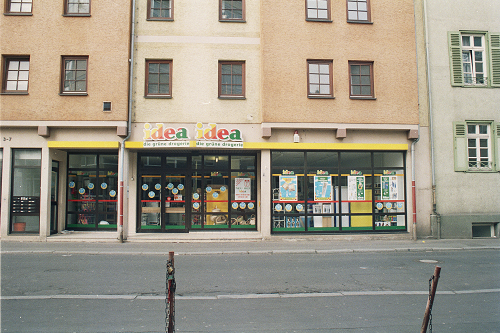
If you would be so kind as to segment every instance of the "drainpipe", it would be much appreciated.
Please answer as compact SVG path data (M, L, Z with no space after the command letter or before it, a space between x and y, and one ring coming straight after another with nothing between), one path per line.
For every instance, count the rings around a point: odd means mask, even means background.
M438 239L442 238L441 237L441 225L440 227L441 217L437 210L436 188L435 167L435 160L434 139L433 116L432 92L431 87L430 69L429 58L429 46L428 48L429 35L427 23L427 11L426 0L423 0L424 10L425 45L426 55L428 95L429 119L430 142L431 148L431 155L432 193L432 212L430 222L431 222L431 234ZM436 224L436 234L433 233L432 226Z
M416 215L416 197L415 166L415 144L419 141L419 137L412 142L411 147L412 178L412 198L413 218L412 239L416 241L417 239L417 225L416 220L417 222ZM420 134L420 129L419 132Z
M123 243L123 230L124 184L124 165L125 143L131 136L132 105L133 81L134 57L135 28L135 11L136 5L135 0L132 0L131 26L130 45L129 72L129 83L128 106L127 135L123 140L120 147L119 162L119 208L118 231L118 239L120 243Z

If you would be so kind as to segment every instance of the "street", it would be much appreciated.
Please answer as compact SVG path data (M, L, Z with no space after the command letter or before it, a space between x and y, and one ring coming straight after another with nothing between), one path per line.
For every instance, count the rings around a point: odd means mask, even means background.
M500 252L496 250L448 251L339 253L325 254L233 254L181 255L175 257L177 290L176 295L176 331L181 332L419 332L428 296L429 280L437 264L442 267L432 318L433 332L500 332ZM1 254L2 293L1 314L2 332L165 332L165 270L166 256L157 254L132 254L32 253L21 252Z

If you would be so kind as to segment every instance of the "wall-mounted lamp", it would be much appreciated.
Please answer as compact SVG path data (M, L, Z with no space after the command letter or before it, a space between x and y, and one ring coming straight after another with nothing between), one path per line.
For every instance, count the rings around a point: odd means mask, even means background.
M295 130L294 135L294 143L299 143L300 139L298 132L298 130Z
M218 155L217 157L216 155L215 162L218 163L219 159Z

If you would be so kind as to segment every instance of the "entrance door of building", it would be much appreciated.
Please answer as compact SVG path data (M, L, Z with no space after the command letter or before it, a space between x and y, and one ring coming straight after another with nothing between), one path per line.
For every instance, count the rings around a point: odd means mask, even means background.
M188 219L189 212L186 208L190 202L190 187L186 183L189 179L184 172L170 172L165 169L155 174L149 173L141 175L141 193L140 212L141 230L156 231L187 231L189 227L188 223Z
M52 161L51 184L51 202L50 225L50 233L52 234L57 233L58 225L57 226L58 216L58 201L59 179L59 161Z

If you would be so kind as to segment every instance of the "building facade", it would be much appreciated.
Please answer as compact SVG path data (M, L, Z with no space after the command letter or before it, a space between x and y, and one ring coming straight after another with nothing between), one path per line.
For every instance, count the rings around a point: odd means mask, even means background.
M500 109L500 25L496 15L500 10L500 2L492 0L482 2L472 11L468 10L470 3L466 1L455 1L451 9L446 1L425 1L425 15L428 52L430 99L430 116L432 120L431 133L432 137L433 183L435 190L434 210L432 218L436 236L446 238L499 237L500 207Z
M51 2L3 0L2 5L0 48L2 88L0 96L1 116L0 120L2 168L1 234L4 239L46 238L65 230L117 230L118 155L120 142L127 134L128 96L130 39L129 35L131 8L129 2L92 2L88 0Z
M416 193L428 193L428 150L418 144L421 120L426 121L425 103L419 95L417 40L414 1L402 0L395 7L392 1L348 0L325 0L285 2L232 0L134 1L131 9L114 4L105 9L84 0L74 10L83 10L77 15L56 15L57 8L38 8L37 2L21 1L21 6L32 4L29 14L7 12L17 10L17 2L8 1L2 25L34 24L23 30L18 43L3 43L8 37L2 28L2 125L3 183L2 220L2 237L45 236L63 231L110 231L110 235L131 239L258 239L282 235L362 233L398 235L404 237L430 235L430 211L425 203L417 214ZM37 19L55 18L53 46L31 50L26 36L36 32ZM59 66L50 70L34 64L39 56L46 62L59 58ZM27 59L29 63L29 88L20 92L13 87L23 87ZM26 175L27 184L16 184L17 175ZM40 213L30 211L40 200ZM100 110L108 105L112 101L111 111ZM101 15L112 17L115 22L106 21ZM10 71L11 61L19 64ZM89 29L79 29L83 21ZM129 56L131 84L129 91ZM78 90L85 80L85 90ZM18 223L25 221L24 231Z

